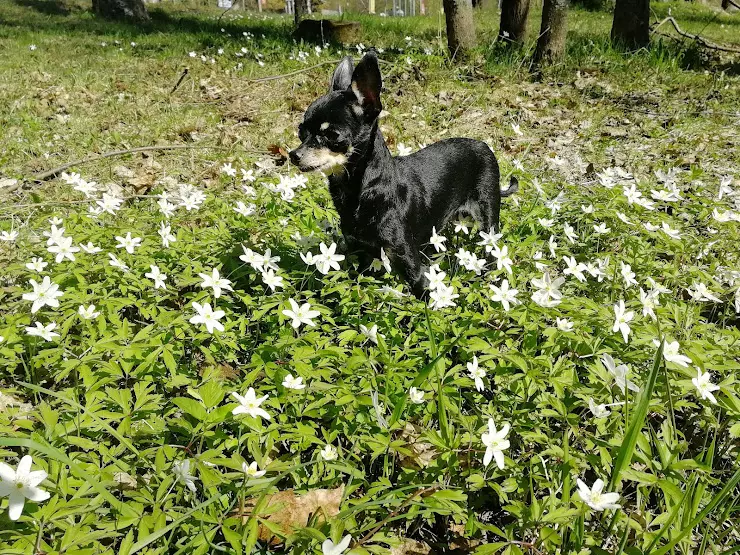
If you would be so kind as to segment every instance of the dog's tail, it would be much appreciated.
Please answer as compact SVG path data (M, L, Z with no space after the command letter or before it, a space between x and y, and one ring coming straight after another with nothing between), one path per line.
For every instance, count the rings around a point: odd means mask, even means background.
M515 176L511 176L509 186L506 190L501 190L501 197L506 197L512 195L518 191L519 183Z

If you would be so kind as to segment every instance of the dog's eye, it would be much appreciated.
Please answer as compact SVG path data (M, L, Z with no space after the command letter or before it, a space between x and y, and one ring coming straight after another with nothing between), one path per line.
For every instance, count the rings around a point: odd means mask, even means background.
M323 133L325 138L331 142L337 141L339 137L339 134L334 130L330 129L326 129Z

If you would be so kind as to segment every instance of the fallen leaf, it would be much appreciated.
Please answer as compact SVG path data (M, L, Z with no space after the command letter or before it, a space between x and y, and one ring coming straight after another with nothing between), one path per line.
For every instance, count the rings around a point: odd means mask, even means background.
M276 144L268 145L268 152L278 159L275 164L282 165L288 158L288 152L281 146Z
M424 430L420 427L407 422L400 435L400 439L406 442L405 448L411 453L409 454L399 453L400 461L402 467L407 468L420 469L428 467L433 460L439 454L431 443L420 441L420 438Z
M339 513L339 507L344 491L344 485L334 489L315 489L299 495L293 490L287 490L266 496L259 512L260 521L265 520L267 524L260 523L258 532L260 540L275 545L283 542L276 534L287 536L293 533L296 528L306 527L313 517L323 522ZM257 497L245 501L245 509L253 508L258 501ZM242 514L243 523L247 523L251 514Z
M114 481L118 486L122 490L136 490L138 486L136 479L131 475L122 471L120 471L115 473L113 477Z
M402 543L399 545L391 548L390 555L427 555L431 552L431 548L425 543L406 538L403 538Z

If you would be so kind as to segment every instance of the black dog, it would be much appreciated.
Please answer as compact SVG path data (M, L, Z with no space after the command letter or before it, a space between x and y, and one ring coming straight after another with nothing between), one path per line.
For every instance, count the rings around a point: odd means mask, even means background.
M345 57L333 73L329 93L310 104L299 127L300 146L289 154L291 161L303 171L320 170L330 172L329 181L330 192L340 217L341 229L350 250L360 253L362 268L378 257L382 247L410 284L416 297L424 296L426 283L421 256L422 246L428 242L434 226L440 232L449 220L460 213L468 213L478 221L485 230L498 230L501 197L513 194L519 188L516 179L512 178L508 189L502 192L499 187L499 166L491 149L484 142L463 138L444 139L406 157L392 157L379 130L378 117L382 109L380 98L382 82L376 54L372 50L365 54L354 70L351 57Z

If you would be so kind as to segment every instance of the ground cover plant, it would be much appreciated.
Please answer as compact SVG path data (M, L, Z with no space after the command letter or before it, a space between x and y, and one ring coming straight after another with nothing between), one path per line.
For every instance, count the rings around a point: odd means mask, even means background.
M607 47L609 17L603 13L574 11L568 59L532 81L524 53L505 53L496 42L495 14L483 15L479 27L485 45L468 64L449 65L436 18L361 18L368 40L346 47L294 44L283 17L177 9L153 10L153 24L140 28L98 22L72 4L51 14L46 3L14 2L0 6L0 174L0 280L0 553L654 553L737 553L740 498L740 387L740 180L738 176L739 82L730 59L708 57L688 44L661 41L650 51L626 56ZM383 131L393 152L401 155L442 137L464 135L488 141L501 160L503 176L517 175L521 192L504 202L500 236L462 221L436 232L429 273L434 290L428 306L408 295L408 288L378 260L368 276L357 276L354 258L344 257L336 217L322 175L302 176L284 162L280 151L297 144L296 127L308 103L325 90L333 61L373 44L381 49L385 79ZM727 45L737 38L740 21L702 7L666 4L683 28ZM179 146L78 163L37 184L32 178L73 159L146 145Z

